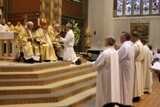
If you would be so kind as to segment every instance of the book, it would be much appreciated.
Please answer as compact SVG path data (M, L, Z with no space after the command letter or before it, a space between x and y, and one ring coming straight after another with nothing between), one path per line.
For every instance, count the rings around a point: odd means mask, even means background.
M153 71L157 71L160 72L160 62L155 62L153 66L149 68Z
M59 36L64 37L65 36L65 32L61 31L59 31L59 32L56 36L57 39L58 37Z

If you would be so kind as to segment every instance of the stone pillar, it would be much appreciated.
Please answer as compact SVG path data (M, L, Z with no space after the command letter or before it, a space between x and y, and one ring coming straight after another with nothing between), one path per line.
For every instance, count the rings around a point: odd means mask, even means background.
M86 41L85 34L86 34L86 30L88 27L88 2L90 1L86 0L83 0L83 12L84 24L83 31L83 35L81 39L82 39L81 44L81 48L82 50L80 51L84 51L82 52L86 51L86 47L85 49L86 43L85 45Z
M49 23L50 23L54 20L58 22L60 25L61 23L62 9L62 0L40 0L40 20L42 18L46 18L48 22Z

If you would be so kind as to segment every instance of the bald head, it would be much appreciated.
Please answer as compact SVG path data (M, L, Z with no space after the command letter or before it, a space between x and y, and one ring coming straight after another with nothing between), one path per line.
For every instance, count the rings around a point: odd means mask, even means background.
M60 26L57 22L54 26L54 29L59 32L60 30Z
M10 26L11 26L11 22L8 22L7 25Z
M28 21L27 26L28 29L31 30L33 28L34 24L32 21Z

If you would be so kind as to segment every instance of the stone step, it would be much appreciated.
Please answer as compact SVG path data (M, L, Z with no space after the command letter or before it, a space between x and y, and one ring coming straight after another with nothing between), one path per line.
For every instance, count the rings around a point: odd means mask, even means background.
M96 86L96 82L95 79L93 80L91 80L84 83L78 84L74 86L66 88L56 92L49 94L40 94L34 95L30 94L26 95L18 95L14 96L16 95L1 96L0 98L0 102L5 102L0 104L4 105L3 104L5 103L6 105L6 103L9 104L16 104L31 103L36 103L36 102L41 100L41 103L54 102L58 102L65 99L77 94L78 94L85 91L95 87Z
M55 92L63 89L66 88L77 85L78 84L83 83L87 81L92 80L96 78L97 72L93 72L88 74L80 76L79 76L64 80L61 80L61 81L46 85L42 86L25 86L9 87L1 87L0 90L0 95L15 95L30 94L47 94Z
M0 72L33 72L39 70L44 70L52 68L56 68L61 67L68 66L72 63L70 62L59 61L53 62L45 62L39 63L29 64L21 62L8 62L6 63L5 61L1 61L0 66ZM83 59L82 62L82 63L86 63L87 61Z
M1 79L0 82L0 87L9 86L7 87L12 86L36 86L49 84L63 80L71 78L78 76L84 75L92 72L96 72L95 71L92 67L90 68L89 68L77 70L71 71L73 72L68 72L60 74L55 75L42 78L36 79Z
M73 97L70 97L58 102L46 103L41 103L41 102L40 100L36 101L36 104L19 104L11 105L7 105L6 106L7 102L3 103L6 105L2 105L2 101L1 103L0 101L1 107L76 107L81 104L95 97L96 93L95 95L96 91L96 88L94 88L96 87L92 88L83 92L80 93L72 96ZM11 102L14 103L16 102Z
M0 79L32 79L41 78L49 76L57 75L58 74L69 72L80 69L89 68L87 67L92 67L92 64L88 62L89 63L84 63L80 65L72 66L67 66L56 68L52 68L43 70L39 70L35 72L0 72Z

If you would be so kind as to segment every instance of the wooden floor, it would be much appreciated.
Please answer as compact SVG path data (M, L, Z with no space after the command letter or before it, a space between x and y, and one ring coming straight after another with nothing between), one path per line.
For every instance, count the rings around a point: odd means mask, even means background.
M139 102L133 103L133 106L138 107L160 107L160 82L159 82L156 74L153 74L153 83L152 90L153 88L152 93L148 94L144 94L141 98L141 100Z
M152 85L153 90L151 94L145 94L142 96L140 101L132 104L134 105L132 106L137 107L160 107L160 82L159 82L156 74L154 74L153 77L153 87ZM79 107L95 107L95 105L96 99L94 99L96 98L92 99L78 106Z

